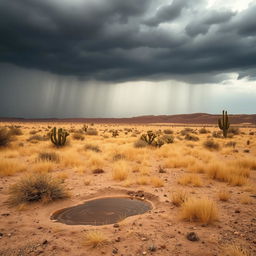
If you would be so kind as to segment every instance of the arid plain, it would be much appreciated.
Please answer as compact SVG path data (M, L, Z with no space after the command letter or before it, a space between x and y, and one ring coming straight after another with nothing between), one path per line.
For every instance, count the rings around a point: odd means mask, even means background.
M229 129L228 137L224 139L217 125L207 126L186 127L163 124L132 125L120 124L94 124L39 122L20 123L2 122L1 127L1 136L8 140L0 148L0 255L96 255L118 255L129 256L142 255L241 256L256 255L256 127L233 127ZM143 214L126 218L115 224L98 226L68 225L50 220L53 213L62 208L78 205L90 199L112 196L127 196L151 202L153 209ZM51 142L49 134L54 126L63 128L69 133L66 144L62 147L57 147ZM139 139L150 130L165 141L162 146L150 145ZM31 191L31 186L40 179L48 185L41 194L37 191ZM28 200L29 192L39 197Z

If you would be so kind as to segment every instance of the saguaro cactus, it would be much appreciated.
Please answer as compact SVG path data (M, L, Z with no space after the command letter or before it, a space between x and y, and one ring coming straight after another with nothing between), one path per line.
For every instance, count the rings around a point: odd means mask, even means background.
M219 128L223 131L223 135L226 139L228 131L230 125L227 113L228 112L223 110L222 117L223 118L219 118L218 121Z
M50 137L53 144L57 146L58 147L64 146L66 142L66 137L70 135L69 134L68 132L61 128L58 129L58 132L55 126L51 131Z

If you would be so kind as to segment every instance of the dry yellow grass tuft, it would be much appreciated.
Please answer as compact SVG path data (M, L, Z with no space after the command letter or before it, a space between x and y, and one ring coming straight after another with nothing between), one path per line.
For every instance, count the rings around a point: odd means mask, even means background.
M202 182L201 178L197 175L193 174L187 174L185 175L184 175L178 179L178 183L181 185L191 185L195 187L199 187L202 186Z
M188 195L186 191L184 191L180 190L182 191L177 191L172 193L171 198L172 203L176 206L180 206L188 199Z
M216 204L211 200L207 198L199 199L193 198L189 198L182 206L181 214L182 218L183 219L191 221L198 221L204 224L209 224L217 220L218 220L218 210Z
M159 187L163 187L164 185L164 181L158 177L154 176L152 177L151 178L151 183L154 187L158 188Z
M112 174L113 179L117 181L123 181L127 179L129 172L129 168L126 162L122 161L118 161L120 162L115 163L113 167Z
M243 204L247 204L248 205L253 204L253 199L248 195L242 195L240 198L240 202Z
M224 190L220 190L222 191L219 191L218 196L220 201L228 201L230 199L231 195L228 191Z
M1 159L0 162L0 177L5 176L9 176L13 175L17 173L25 170L25 164L24 164L17 160L13 159Z
M240 246L233 244L229 245L225 245L223 248L223 250L220 255L221 256L250 256L250 254L247 250Z
M101 246L107 242L107 238L101 231L93 230L92 231L88 231L85 235L84 239L83 240L83 244L89 246L93 247L93 248Z
M145 176L139 176L136 180L136 184L141 185L148 185L150 182L150 178Z
M39 161L35 163L31 166L32 171L40 173L46 173L50 172L54 170L56 166L53 162L47 161Z

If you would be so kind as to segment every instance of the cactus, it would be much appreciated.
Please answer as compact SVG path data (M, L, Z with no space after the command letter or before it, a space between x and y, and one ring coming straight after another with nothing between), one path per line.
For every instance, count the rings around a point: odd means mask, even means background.
M88 125L84 124L82 130L86 133L88 129Z
M119 134L117 130L113 130L112 133L112 137L117 137Z
M223 134L224 138L227 138L227 135L230 124L228 118L227 111L224 111L223 109L222 118L219 118L218 121L219 128L223 131Z
M51 131L50 136L52 143L58 147L64 146L66 142L66 137L69 136L69 133L63 129L61 128L58 129L58 132L55 126Z
M145 134L141 135L141 140L145 141L147 144L151 145L154 141L157 136L156 135L156 134L151 131L147 131L147 134Z

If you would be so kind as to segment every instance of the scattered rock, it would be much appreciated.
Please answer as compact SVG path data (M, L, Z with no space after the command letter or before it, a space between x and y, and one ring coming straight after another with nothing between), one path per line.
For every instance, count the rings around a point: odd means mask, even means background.
M118 253L118 249L117 248L113 248L112 252L113 254L117 254Z
M120 236L119 238L118 236L115 240L115 242L120 242L121 240Z
M152 245L150 246L149 246L148 250L152 252L155 252L157 250L156 246Z
M0 239L4 234L0 232Z
M194 232L189 232L188 234L187 232L186 238L190 241L199 241L199 239L198 235Z
M146 255L147 253L148 252L144 251L143 250L142 255Z
M119 228L121 226L117 223L116 223L112 226L115 228Z
M48 242L49 241L45 239L42 243L44 245L46 245Z
M241 210L237 209L236 208L235 213L240 213L240 211Z
M10 213L4 213L0 215L5 217L7 216L10 216Z
M94 174L100 174L104 173L104 170L99 168L95 169L91 172Z

